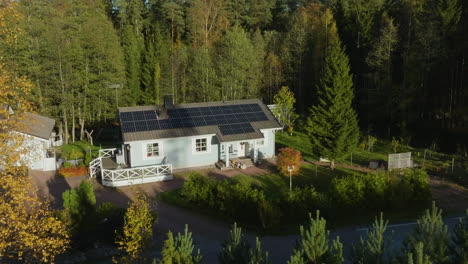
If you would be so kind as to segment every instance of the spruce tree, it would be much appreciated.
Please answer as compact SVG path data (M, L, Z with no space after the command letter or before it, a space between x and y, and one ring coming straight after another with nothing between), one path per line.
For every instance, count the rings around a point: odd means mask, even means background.
M413 232L405 241L405 247L408 252L416 250L419 243L424 243L425 247L424 253L429 256L430 260L437 263L444 263L448 261L449 257L448 251L449 239L448 227L444 223L442 217L442 210L437 208L434 201L431 210L426 210L425 214L417 221L417 226Z
M315 105L311 107L310 114L308 118L306 127L313 147L313 151L323 157L329 158L333 169L335 160L343 157L350 152L350 150L356 146L359 138L359 130L357 116L352 106L352 102L354 97L352 76L350 72L349 62L340 42L338 40L329 46L328 54L326 58L323 72L318 89L318 99Z

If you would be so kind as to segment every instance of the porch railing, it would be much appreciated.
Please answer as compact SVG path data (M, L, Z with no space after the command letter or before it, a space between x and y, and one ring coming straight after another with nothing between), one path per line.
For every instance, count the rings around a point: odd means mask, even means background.
M114 157L118 151L118 149L116 148L112 148L110 149L100 149L99 152L99 157L102 158Z
M110 186L114 187L145 183L159 181L168 180L172 179L172 164L160 164L162 165L147 166L139 168L132 168L113 170L101 169L102 180L102 184L106 186Z

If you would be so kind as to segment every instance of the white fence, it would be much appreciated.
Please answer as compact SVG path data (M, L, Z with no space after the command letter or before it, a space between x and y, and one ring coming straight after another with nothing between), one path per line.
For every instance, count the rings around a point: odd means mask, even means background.
M163 165L145 166L147 167L111 170L103 169L101 170L102 180L102 184L106 186L116 187L123 186L153 182L168 180L173 179L172 172L172 164L161 164Z
M388 168L389 170L394 169L408 168L412 168L413 166L413 162L411 159L411 152L406 152L408 153L403 153L389 154L388 159Z

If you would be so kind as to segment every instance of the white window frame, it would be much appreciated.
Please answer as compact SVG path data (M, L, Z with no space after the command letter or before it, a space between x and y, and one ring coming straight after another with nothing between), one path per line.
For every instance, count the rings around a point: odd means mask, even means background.
M195 154L206 154L211 152L211 140L210 142L211 137L209 136L205 136L207 137L194 137L192 140L192 153ZM197 140L206 140L206 150L204 151L197 151Z
M266 144L266 140L264 139L259 139L255 142L257 148L258 147L264 147Z
M147 160L152 159L160 158L162 155L162 144L160 141L157 141L153 142L147 142L143 143L143 159ZM158 144L158 155L156 155L148 156L148 145L155 145L153 144Z

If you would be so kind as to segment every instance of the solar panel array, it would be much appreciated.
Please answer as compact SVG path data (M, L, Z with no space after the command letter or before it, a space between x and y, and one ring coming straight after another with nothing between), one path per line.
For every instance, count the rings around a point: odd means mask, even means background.
M167 110L168 118L159 120L155 111L144 111L126 112L120 113L121 126L124 133L133 132L149 131L176 128L186 128L217 125L220 129L222 134L227 135L255 132L250 122L265 121L268 119L261 108L258 104L243 104L241 105L232 105L220 106L200 107L171 109Z

